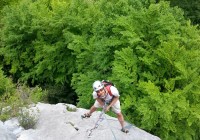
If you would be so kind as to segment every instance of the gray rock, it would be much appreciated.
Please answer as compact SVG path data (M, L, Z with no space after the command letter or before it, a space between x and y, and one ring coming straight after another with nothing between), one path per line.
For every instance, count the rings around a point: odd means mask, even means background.
M4 125L7 129L8 130L14 134L18 137L23 130L24 132L24 128L20 126L20 125L17 118L13 118L4 122Z
M120 125L117 119L106 115L104 119L99 124L97 129L93 130L90 139L88 136L89 130L93 128L101 112L100 111L94 112L90 118L86 119L81 119L81 115L88 111L87 109L76 108L76 111L72 112L67 110L66 105L61 103L54 105L46 104L42 103L38 103L35 107L39 109L40 114L39 115L39 119L36 126L36 129L31 129L23 131L20 135L17 140L87 140L88 138L91 140L118 140L160 140L160 138L144 131L134 126L130 126L130 133L126 134L120 131ZM130 124L125 124L128 125Z
M0 140L16 140L17 139L15 135L4 126L3 122L0 121Z

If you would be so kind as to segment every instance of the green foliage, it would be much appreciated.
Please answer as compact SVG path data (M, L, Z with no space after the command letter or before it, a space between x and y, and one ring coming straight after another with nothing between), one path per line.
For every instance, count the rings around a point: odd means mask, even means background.
M46 101L47 96L45 91L38 87L32 88L31 89L28 87L24 85L19 85L16 87L13 83L11 79L4 76L2 70L0 70L0 92L1 90L0 99L0 120L4 121L8 119L13 117L17 117L19 114L20 108L24 106L26 106L30 104L39 102Z
M112 3L112 13L109 11L111 8L106 9L106 6L103 11L96 9L103 13L100 19L96 20L94 27L93 34L91 41L85 42L84 36L79 37L77 42L83 46L75 47L78 44L73 44L69 47L75 50L75 55L77 56L78 70L81 71L73 76L73 85L78 93L81 105L87 106L89 94L83 85L91 85L93 79L110 79L115 83L121 92L121 97L123 108L129 119L139 126L159 136L164 139L198 139L198 133L199 129L198 116L193 121L194 125L192 127L186 123L189 115L194 114L190 112L192 106L198 106L199 97L195 94L199 92L199 62L199 56L195 55L199 53L199 43L196 41L199 40L199 31L184 19L182 10L175 8L170 8L168 3L162 2L158 4L152 4L147 8L140 9L136 11L129 6L127 12L115 12L119 3ZM92 52L90 49L84 50L85 43L88 43L87 47L91 46ZM90 58L92 53L95 54L92 60L86 58ZM196 99L190 98L195 95ZM102 63L104 67L100 67ZM93 45L96 48L93 50ZM95 53L97 49L98 53Z
M1 101L0 106L0 120L2 120L4 121L10 118L15 117L26 117L23 115L30 115L26 113L25 114L21 114L21 108L24 107L25 107L31 104L39 102L45 102L47 99L47 95L46 91L43 91L40 87L30 88L24 85L18 85L17 87L12 94L9 94L5 92L0 98ZM29 117L31 118L27 118L32 120L33 118ZM29 123L28 121L27 123Z
M13 84L11 79L6 77L3 73L3 72L0 68L0 120L4 121L12 116L16 116L17 114L17 104L19 103L18 101L18 97L20 96L16 95L15 94L15 85Z
M2 36L3 48L1 48L2 55L4 56L4 61L6 65L11 65L10 73L13 74L16 80L20 78L24 81L28 80L32 82L32 84L39 83L47 82L58 83L64 83L67 81L69 81L68 76L72 74L73 68L73 57L70 55L71 51L67 47L68 41L69 43L71 37L64 38L64 30L66 30L65 24L69 22L63 19L67 18L64 14L60 15L68 8L67 2L61 1L52 1L51 6L48 7L48 2L44 1L39 1L33 2L30 0L25 0L20 2L20 4L16 6L5 7L3 11L6 15L3 19L4 25L2 32ZM69 34L67 30L65 34Z
M3 56L3 66L7 73L13 75L14 81L16 82L19 80L33 86L37 85L46 86L46 82L50 85L59 84L62 86L67 87L71 84L71 79L74 69L75 58L71 55L72 51L68 47L69 42L71 42L73 33L77 33L73 26L73 21L70 20L66 11L70 12L68 2L64 1L52 1L46 0L33 2L32 0L22 0L19 4L4 8L2 13L6 14L2 20L4 24L1 34L2 34L1 38L3 46L0 50L0 55ZM73 90L66 90L67 94L73 93ZM68 27L72 25L71 29ZM63 99L68 97L66 95Z
M14 89L14 84L13 84L11 79L8 78L4 75L2 70L0 68L0 97L3 96L4 92L6 94L12 94L13 93L15 88Z
M123 91L127 93L132 90L134 90L133 86L130 90L131 85L132 87L133 85L133 84L137 82L137 61L138 61L136 56L133 51L130 47L126 47L128 48L122 48L122 50L120 51L116 51L115 54L115 61L113 63L113 69L112 73L114 78L116 74L117 75L118 75L115 79L116 81L119 85L117 85L120 89L122 88L126 89ZM117 80L117 79L121 79L120 80L118 83ZM128 89L129 91L127 91Z
M47 101L47 91L42 90L42 88L41 88L37 86L32 89L30 90L32 90L30 96L31 101L35 103L37 103L42 101L44 101L42 102Z
M30 104L40 102L47 102L47 91L43 90L42 89L42 88L38 86L34 87L31 88L24 84L22 84L18 83L17 87L17 91L20 95L20 97L23 101L24 104Z
M0 0L0 20L0 22L3 16L2 13L3 12L1 12L4 7L7 6L13 5L18 3L20 0ZM0 29L2 25L2 23L1 22L0 23ZM1 45L1 44L0 43L0 45Z
M43 87L46 89L45 93L47 94L45 94L48 102L52 104L59 103L63 103L76 104L76 102L77 96L75 92L71 92L70 87L66 86L58 85L50 85Z
M164 139L198 139L199 124L197 120L199 120L198 116L193 120L194 126L186 122L190 120L190 115L199 114L199 110L192 110L196 113L191 113L192 106L199 106L199 75L199 57L195 54L199 54L199 43L196 42L199 40L199 31L188 23L184 21L182 14L178 9L171 9L166 3L162 3L158 4L152 5L144 12L141 12L141 18L138 14L135 18L140 22L139 26L133 25L141 29L134 30L132 29L134 36L133 40L138 38L136 42L132 45L129 44L126 53L123 48L119 54L119 50L115 52L115 60L113 64L113 76L110 78L115 80L121 91L123 101L123 108L129 119L137 125L149 131L154 133ZM131 64L137 65L131 69ZM129 23L134 25L134 21ZM184 125L184 130L180 127ZM126 87L129 83L129 89ZM120 78L120 82L116 80ZM127 65L128 61L130 66ZM130 52L134 52L131 55ZM193 98L194 95L196 99Z
M19 108L23 106L23 102L20 98L20 95L19 94L15 92L15 93L10 94L6 93L4 93L4 95L0 97L1 102L0 105L0 120L4 121L13 117L17 117L19 112Z
M184 13L185 17L189 18L194 24L199 24L200 22L200 15L199 17L200 13L199 12L200 8L199 1L197 0L167 0L170 1L171 6L177 6L183 9L184 11Z
M1 11L4 6L14 4L18 2L20 0L0 0L1 6L0 5L0 9Z
M1 38L3 45L0 49L0 54L3 58L3 66L7 73L11 73L16 80L30 81L34 84L38 83L44 86L45 84L57 87L67 87L67 93L61 90L57 94L55 90L48 93L49 97L56 98L57 101L62 102L61 95L66 93L68 98L63 101L69 101L74 93L71 88L75 91L78 97L78 106L88 108L95 102L92 98L92 83L96 80L106 79L114 82L120 92L120 96L123 112L131 122L144 129L164 139L199 139L200 123L199 111L200 91L200 82L199 78L200 74L200 53L199 49L200 43L200 31L188 21L184 17L184 12L177 7L170 7L169 2L147 1L114 0L108 1L104 0L94 1L83 0L63 1L53 0L55 1L44 0L32 2L31 0L21 1L19 5L4 8L3 28L1 32ZM38 88L37 93L36 100L41 97L41 92Z
M75 74L74 73L73 78L77 80L78 79L80 80L78 81L72 81L73 86L76 90L74 91L78 94L79 100L77 106L88 108L90 108L91 104L95 102L94 101L92 98L92 86L91 86L94 80L92 79L96 76L97 72L89 73L89 71L87 75L82 74L82 75Z

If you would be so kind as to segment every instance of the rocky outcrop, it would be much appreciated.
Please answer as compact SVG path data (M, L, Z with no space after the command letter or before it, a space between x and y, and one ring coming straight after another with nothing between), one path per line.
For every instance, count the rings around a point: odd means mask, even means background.
M94 129L91 134L91 137L87 137L93 127L94 128L96 122L101 112L100 111L94 112L90 118L86 119L81 119L81 115L88 111L88 110L80 108L76 108L75 106L67 104L60 103L55 105L46 104L42 103L39 103L31 109L39 109L39 118L37 123L35 129L31 129L25 130L18 125L16 121L0 123L0 136L1 140L41 140L82 140L86 139L95 140L149 140L160 140L160 138L156 136L150 134L134 126L127 123L130 132L127 134L120 131L120 125L116 118L111 117L107 115L105 115L103 120L99 124L98 128ZM8 125L9 127L11 129L8 129ZM18 126L17 128L13 127Z

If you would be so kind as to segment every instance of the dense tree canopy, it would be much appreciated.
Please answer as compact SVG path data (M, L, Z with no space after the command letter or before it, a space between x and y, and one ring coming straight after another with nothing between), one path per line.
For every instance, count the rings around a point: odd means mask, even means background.
M171 2L171 6L177 6L183 9L185 13L185 16L193 22L193 24L200 24L200 3L199 5L200 1L198 0L168 0Z
M3 26L1 33L1 37L2 45L0 49L0 53L2 60L3 70L7 73L12 75L14 79L41 85L50 84L66 85L76 91L78 98L78 106L89 108L94 101L91 96L92 90L91 86L94 80L108 79L115 83L120 92L120 98L123 112L130 121L140 127L164 139L175 140L179 139L196 140L200 138L200 77L200 31L187 20L184 17L183 11L177 7L170 7L170 3L162 1L158 3L154 1L150 2L145 0L110 0L112 1L101 0L97 1L93 0L43 0L37 1L27 0L23 0L17 5L10 6L3 9L4 16L2 20ZM67 94L72 94L70 89Z

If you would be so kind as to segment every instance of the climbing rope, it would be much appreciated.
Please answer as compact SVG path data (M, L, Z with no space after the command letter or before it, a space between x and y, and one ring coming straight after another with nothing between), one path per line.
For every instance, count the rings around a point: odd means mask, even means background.
M107 106L107 105L106 101L101 112L101 114L100 114L98 119L96 123L95 124L95 125L92 129L88 130L87 129L88 135L88 137L91 137L93 131L98 128L100 122L101 122L105 119L109 128L111 131L114 137L114 140L118 140L117 139L113 131L108 122L108 120L105 113L105 110Z
M114 140L118 140L117 139L111 127L110 126L110 125L106 116L106 114L104 114L105 119L107 122L107 124L112 133L114 137Z
M107 108L108 103L105 102L105 103L101 112L99 116L97 121L96 121L95 125L92 129L88 129L87 131L88 133L88 137L91 137L92 134L95 129L97 129L101 121L102 122L105 118L108 127L111 131L114 138L114 140L117 140L115 133L114 134L113 130L110 125L108 121L108 120L112 120L111 119L107 119L105 112L106 106ZM127 129L131 129L129 128L135 127L135 125L126 121L125 121L127 124L128 125L124 127ZM126 118L128 117L124 114L122 115ZM118 120L114 120L112 121L116 121Z
M88 137L91 137L93 131L98 128L100 122L101 122L105 119L103 118L104 110L104 109L103 109L100 115L99 116L99 117L96 123L95 122L95 126L91 129L86 131L88 132Z

